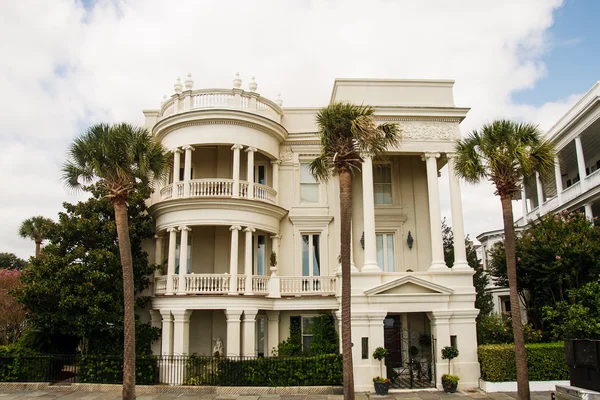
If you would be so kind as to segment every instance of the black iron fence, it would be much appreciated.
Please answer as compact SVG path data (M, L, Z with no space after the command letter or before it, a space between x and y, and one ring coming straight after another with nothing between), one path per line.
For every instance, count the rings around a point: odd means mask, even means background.
M136 383L149 385L163 383L181 385L246 386L333 386L342 384L342 359L340 355L325 355L309 357L208 357L191 355L193 356L145 356L136 358ZM0 356L0 382L103 383L122 384L123 358L110 356L39 355Z

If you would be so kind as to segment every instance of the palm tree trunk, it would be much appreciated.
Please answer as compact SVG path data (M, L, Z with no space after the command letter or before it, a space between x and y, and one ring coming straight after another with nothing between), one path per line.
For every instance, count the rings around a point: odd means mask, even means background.
M515 347L516 370L517 374L518 400L530 400L530 395L526 354L523 332L523 327L521 319L520 304L517 288L516 259L516 250L511 197L507 195L501 195L504 222L505 250L510 294L511 314Z
M131 400L135 399L135 328L134 305L134 290L133 267L128 222L128 216L126 203L125 199L117 198L114 202L115 220L116 224L123 275L124 313L123 325L124 329L123 377L123 386L122 397L126 400Z
M342 272L342 293L341 304L342 336L343 372L344 400L354 400L354 390L352 348L351 325L351 272L350 237L352 210L352 203L351 199L352 189L351 173L347 170L341 170L339 173L340 195L340 213L341 243L340 252Z
M35 243L35 255L36 259L39 259L40 254L41 250L41 241L36 240Z

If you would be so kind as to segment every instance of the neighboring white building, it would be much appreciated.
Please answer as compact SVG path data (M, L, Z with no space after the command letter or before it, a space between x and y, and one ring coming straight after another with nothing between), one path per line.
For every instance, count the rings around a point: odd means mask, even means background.
M318 108L281 108L282 100L271 101L259 95L253 78L247 91L241 89L241 80L236 75L232 89L194 89L191 78L175 85L175 94L164 101L159 110L145 110L146 126L173 154L173 169L168 182L159 187L152 197L150 211L156 223L156 244L148 249L152 259L165 268L155 276L150 316L153 325L162 328L161 342L155 344L155 354L188 354L211 355L216 338L221 338L227 356L268 356L278 343L288 337L291 318L300 318L304 329L311 317L321 312L333 313L339 323L339 185L336 177L325 184L316 182L307 170L308 163L321 152L315 119ZM438 179L438 171L451 159L455 143L460 136L459 125L469 110L453 105L453 81L336 79L330 102L344 101L375 106L377 121L398 122L404 136L399 148L390 148L385 160L367 160L353 178L352 273L352 327L356 390L373 390L372 377L380 374L380 364L370 356L376 347L385 346L392 352L388 360L401 379L410 367L409 352L421 361L418 377L436 371L434 379L421 385L438 385L449 364L441 358L441 347L456 343L461 355L453 361L453 372L461 377L461 388L477 387L480 373L477 359L475 291L463 241L455 241L455 266L451 270L444 264ZM454 237L464 237L459 181L451 172L449 177ZM277 268L269 268L270 252L277 253ZM308 344L311 336L303 330L303 341ZM432 363L432 346L436 352Z
M560 212L564 210L584 212L589 219L600 215L600 145L600 81L596 83L547 133L545 138L555 144L558 155L555 161L555 171L553 176L543 180L538 174L533 185L525 185L521 193L523 214L515 223L517 231L522 230L531 221L542 215ZM504 240L503 229L481 233L477 238L481 242L483 266L487 270L488 252L494 244ZM494 296L495 311L505 313L508 296L508 288L501 288L491 285L489 290Z

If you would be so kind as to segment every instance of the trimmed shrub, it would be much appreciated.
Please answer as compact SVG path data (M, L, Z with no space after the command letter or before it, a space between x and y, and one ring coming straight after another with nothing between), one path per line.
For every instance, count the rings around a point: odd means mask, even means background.
M82 383L112 383L117 384L122 383L123 373L123 357L95 356L81 356L79 363L78 381ZM153 384L158 382L158 364L157 357L153 356L139 356L136 360L136 384Z
M558 343L546 343L526 344L529 381L569 380L568 370L566 365L564 343L559 341ZM486 381L495 382L517 381L516 372L514 344L495 344L493 345L482 345L478 347L478 351L479 361L481 365L481 378Z

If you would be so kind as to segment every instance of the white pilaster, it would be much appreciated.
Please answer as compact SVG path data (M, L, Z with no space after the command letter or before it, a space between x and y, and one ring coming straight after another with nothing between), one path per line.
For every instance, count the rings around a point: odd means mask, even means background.
M543 188L541 178L538 172L535 173L536 183L536 188L538 204L538 214L541 215L543 214Z
M276 160L271 162L272 168L272 187L275 191L276 192L275 197L275 204L278 205L279 203L279 167L281 163L279 160Z
M249 147L245 150L247 153L247 173L248 189L247 198L252 199L254 198L254 154L257 149L253 147Z
M279 342L279 311L266 311L267 317L267 348L265 351L265 356L269 355L270 356L273 350L273 349L277 349Z
M244 261L245 285L245 289L244 293L248 295L253 294L252 281L253 272L252 265L252 236L256 229L251 227L244 228L245 236L245 254Z
M243 329L244 333L243 338L243 356L248 357L256 357L256 316L259 310L255 309L245 309L243 317Z
M230 258L230 288L229 295L238 295L238 288L237 284L238 276L238 251L239 237L238 232L242 229L241 226L230 226L231 235Z
M186 291L186 284L185 280L187 273L188 245L188 234L191 229L186 226L180 226L179 228L181 233L180 236L180 246L179 269L179 275L177 295L185 295Z
M585 215L588 220L593 220L594 216L593 217L592 204L590 203L588 203L584 205Z
M161 329L162 327L162 317L160 311L152 309L148 311L150 311L151 323L151 327ZM151 346L152 354L157 356L161 355L161 341L160 339L153 342Z
M528 217L527 216L528 212L527 207L526 186L525 182L522 183L521 195L522 205L523 221L523 225L526 225L528 221Z
M161 269L163 264L163 240L164 238L162 234L157 234L154 236L155 240L155 256L154 263L160 267L159 269L155 270L154 275L156 277L161 275Z
M454 240L454 259L453 270L470 269L467 259L465 240L463 212L460 185L460 181L456 175L455 168L455 160L456 154L452 153L447 153L448 164L450 197L451 203L452 225Z
M224 311L226 316L227 326L227 335L226 352L227 356L232 357L241 356L240 345L240 318L242 314L243 310L225 309Z
M175 274L176 254L176 250L177 228L174 227L166 229L169 233L169 240L168 257L167 280L167 284L166 295L172 295L174 292L173 278Z
M429 270L446 270L447 268L444 260L442 230L441 229L441 216L439 192L437 164L437 158L441 155L438 153L425 153L422 158L426 163L430 222L432 254L432 263Z
M377 262L375 223L374 200L373 173L372 158L365 158L362 164L362 179L363 201L364 236L365 247L364 258L364 263L361 272L383 272Z
M449 320L452 315L452 311L441 310L443 311L434 311L427 314L431 322L431 331L436 340L435 348L436 348L435 360L436 364L436 374L435 381L438 385L438 388L441 388L441 376L448 373L448 364L447 360L442 359L441 353L441 349L447 346L450 346L450 329Z
M173 355L173 318L170 310L159 310L162 317L162 332L161 336L162 340L162 345L161 347L162 355Z
M174 328L173 339L173 355L189 355L189 323L192 310L180 310L175 309L170 311L172 312L174 322L173 324Z
M239 197L240 189L240 150L244 147L240 144L236 144L231 147L233 151L233 169L232 173L233 183L233 188L232 193L233 197Z
M580 186L582 192L587 189L586 180L585 181L586 175L586 171L584 153L582 145L581 137L579 136L575 138L576 152L577 161L580 180Z
M174 155L173 174L173 187L172 198L178 198L179 196L178 184L176 184L180 181L180 177L181 159L181 155L182 151L178 147L172 150Z
M560 162L558 157L556 157L555 160L555 177L557 196L558 201L559 205L563 205L562 196L563 189L562 180L562 175L560 167Z
M191 178L192 160L192 152L195 148L190 145L187 145L182 147L185 151L184 170L184 197L189 197L190 193L190 182Z

